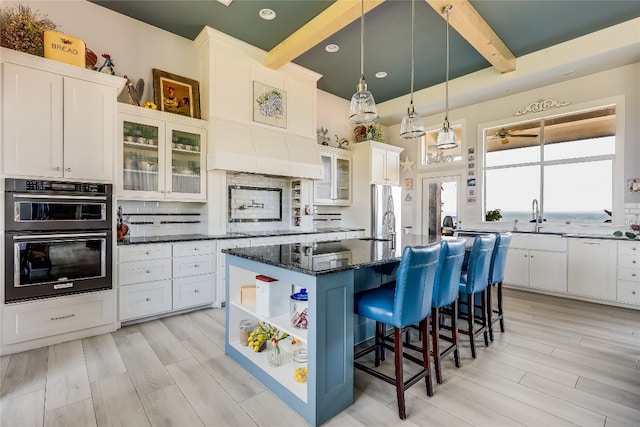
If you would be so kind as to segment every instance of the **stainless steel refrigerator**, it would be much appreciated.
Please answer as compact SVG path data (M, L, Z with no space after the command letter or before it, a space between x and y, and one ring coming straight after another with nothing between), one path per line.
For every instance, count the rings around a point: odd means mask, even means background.
M371 187L372 218L371 237L374 239L384 239L395 240L400 238L401 230L401 188L396 186L372 184Z

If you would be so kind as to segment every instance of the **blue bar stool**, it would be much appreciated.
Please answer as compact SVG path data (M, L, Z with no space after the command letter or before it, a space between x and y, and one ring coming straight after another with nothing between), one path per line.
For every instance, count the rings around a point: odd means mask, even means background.
M462 272L459 289L461 305L466 305L466 314L461 313L461 317L466 317L467 323L467 330L458 329L460 333L469 335L470 339L471 354L474 359L476 357L475 338L481 334L483 334L485 346L489 346L488 333L487 308L487 291L490 267L492 254L495 246L496 236L492 234L483 234L475 237L470 254L466 272ZM476 301L476 295L479 295L480 304L478 316L475 315ZM477 330L474 326L477 322L480 326Z
M489 286L497 286L497 310L493 309L491 298L492 298L491 288L487 293L487 313L489 321L488 325L490 341L494 341L493 328L493 324L497 321L499 321L501 333L505 331L503 313L502 288L503 283L507 252L511 242L512 236L510 232L496 233L496 241L491 261L489 276Z
M459 368L460 362L456 320L458 316L458 297L462 266L466 248L466 240L462 239L441 241L442 246L439 263L439 272L432 298L432 310L431 314L432 322L431 336L436 380L438 384L442 384L441 359L453 352L455 366ZM440 333L441 318L444 318L445 307L450 307L447 311L451 317L451 326L445 328L451 330L451 337ZM448 347L439 350L439 338L451 343Z
M422 360L403 352L402 332L409 326L419 322L423 337L428 336L432 296L438 265L439 256L441 248L439 244L425 246L404 248L398 270L395 288L391 287L379 287L355 294L354 313L376 321L376 333L374 345L359 352L354 355L354 367L370 374L391 384L395 385L400 419L406 419L404 391L425 377L427 393L430 397L433 393L429 362L429 351L428 340L425 338L422 353ZM384 346L394 351L395 369L395 379L355 360L375 350L375 367L379 366L384 357ZM421 370L405 382L403 378L403 358L423 366ZM393 347L386 343L386 324L394 327Z

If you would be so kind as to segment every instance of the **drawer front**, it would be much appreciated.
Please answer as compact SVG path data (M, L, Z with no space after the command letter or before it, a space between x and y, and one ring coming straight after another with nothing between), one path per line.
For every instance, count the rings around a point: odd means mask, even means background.
M635 255L636 257L640 257L640 241L632 241L628 242L618 242L618 250L619 254L630 255Z
M215 241L196 241L192 242L177 243L173 244L173 257L181 257L199 255L211 254L215 253L216 246Z
M159 260L140 261L120 263L118 267L118 271L119 285L121 286L139 283L162 280L171 278L171 259L157 259Z
M216 286L216 274L207 274L205 275L176 279L173 282L173 309L180 309L214 302L214 290Z
M105 291L74 296L55 298L44 301L36 301L22 304L4 305L2 320L3 344L11 344L104 325L115 321L115 311L113 291Z
M618 261L618 267L625 268L640 269L640 254L636 255L638 256L624 254L626 255L619 254Z
M118 247L118 261L120 262L139 261L157 259L166 258L171 258L171 244L148 244L146 245L138 245L122 246Z
M215 272L215 256L213 255L191 256L193 257L177 258L173 258L173 277L176 278L213 273Z
M119 312L121 321L158 314L172 310L172 283L170 279L163 281L156 281L149 283L141 283L119 288L120 299L120 307Z
M635 304L640 306L640 283L621 280L617 281L617 300L621 302Z
M629 281L640 282L640 269L626 268L619 268L618 271L618 280L624 280Z

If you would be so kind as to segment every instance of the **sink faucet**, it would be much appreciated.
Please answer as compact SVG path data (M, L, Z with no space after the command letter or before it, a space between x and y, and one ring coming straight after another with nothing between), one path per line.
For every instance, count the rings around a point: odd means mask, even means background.
M535 223L535 232L537 233L539 232L541 227L542 227L542 220L537 199L533 199L532 204L532 218Z

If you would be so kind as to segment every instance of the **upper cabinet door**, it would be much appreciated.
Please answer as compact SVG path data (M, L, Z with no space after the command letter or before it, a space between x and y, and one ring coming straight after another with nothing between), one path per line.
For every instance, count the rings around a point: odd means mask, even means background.
M81 80L64 78L64 177L69 178L75 178L108 181L114 180L115 117L116 101L113 88Z
M4 174L35 177L63 177L63 76L31 68L8 63L3 63L3 83L4 101L3 116Z
M165 185L167 198L180 199L205 199L206 195L204 191L206 173L205 152L206 130L167 123L166 132L166 149L168 161L166 165L166 180Z

